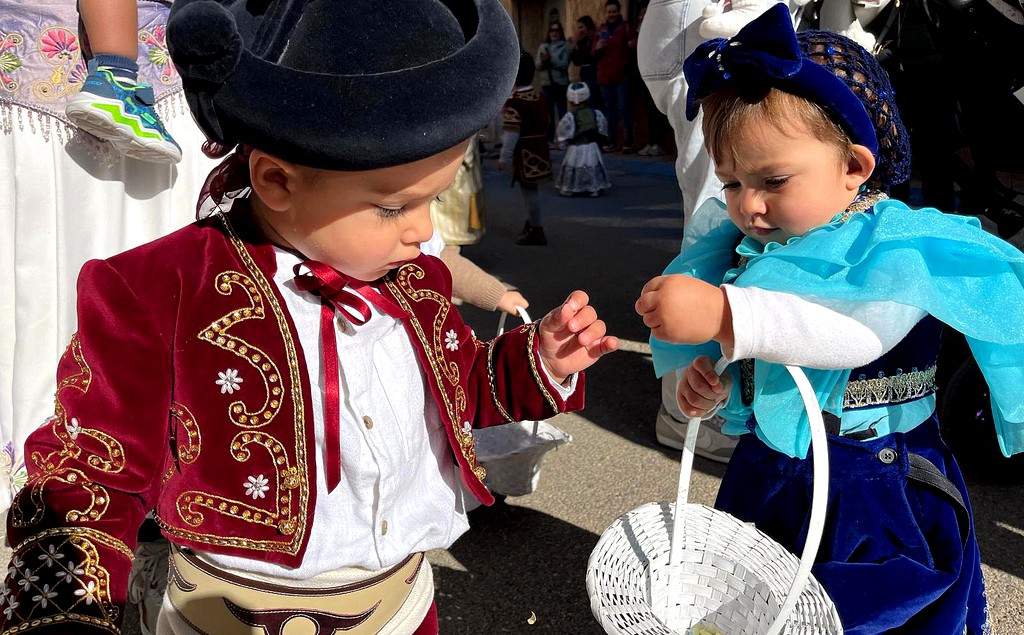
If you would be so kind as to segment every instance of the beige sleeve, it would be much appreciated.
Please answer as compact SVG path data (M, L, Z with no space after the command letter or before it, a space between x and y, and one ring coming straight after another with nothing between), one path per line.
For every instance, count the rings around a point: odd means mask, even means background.
M499 301L507 290L506 286L498 279L484 271L465 257L461 256L459 246L446 246L439 255L440 259L446 264L451 272L453 280L453 295L475 306L488 311L496 310Z

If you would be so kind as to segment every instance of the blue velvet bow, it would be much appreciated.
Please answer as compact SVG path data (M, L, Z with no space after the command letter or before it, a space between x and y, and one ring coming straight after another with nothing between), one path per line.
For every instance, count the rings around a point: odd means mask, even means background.
M703 43L684 61L684 74L689 87L686 105L686 118L692 121L698 113L700 100L738 79L744 82L761 82L770 85L798 74L803 62L801 51L786 3L778 3L745 26L732 39L716 38Z

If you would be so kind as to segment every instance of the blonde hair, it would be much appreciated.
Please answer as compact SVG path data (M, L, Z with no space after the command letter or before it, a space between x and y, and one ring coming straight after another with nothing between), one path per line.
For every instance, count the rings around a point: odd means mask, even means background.
M770 87L757 92L743 91L733 87L727 87L708 96L699 102L704 114L702 127L705 146L714 161L718 163L725 157L735 156L735 150L744 138L745 131L751 123L767 124L788 136L801 127L821 142L831 145L836 149L837 160L845 163L852 155L851 150L852 142L849 137L833 119L817 104L805 98Z

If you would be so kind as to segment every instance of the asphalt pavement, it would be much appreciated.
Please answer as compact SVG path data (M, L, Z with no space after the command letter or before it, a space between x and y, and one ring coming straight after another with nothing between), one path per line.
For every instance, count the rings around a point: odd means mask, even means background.
M660 403L660 384L654 377L645 327L632 308L642 286L676 255L682 231L680 200L671 158L610 155L605 158L615 187L600 198L559 198L550 184L541 187L541 200L549 246L520 248L513 240L525 221L517 190L510 188L508 175L496 173L494 160L485 160L486 233L480 243L463 248L463 255L521 291L531 304L529 313L538 319L575 289L585 289L611 333L620 337L624 346L587 371L586 409L551 420L573 436L573 442L545 455L538 491L526 496L508 498L504 505L473 512L473 528L448 550L431 552L443 635L521 633L599 634L603 632L592 615L585 585L588 557L603 531L621 514L650 501L674 500L678 481L680 452L661 447L654 438L654 419ZM971 483L970 490L987 582L993 630L1004 635L1024 632L1024 487ZM712 505L725 466L696 458L689 500ZM481 338L496 331L497 315L464 305L461 313Z

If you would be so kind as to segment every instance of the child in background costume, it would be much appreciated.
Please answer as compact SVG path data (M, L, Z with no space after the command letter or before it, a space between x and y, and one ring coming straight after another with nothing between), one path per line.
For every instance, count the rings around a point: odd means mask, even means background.
M585 193L595 197L603 190L611 188L611 184L605 169L599 144L608 134L608 125L603 113L590 107L588 103L590 92L588 86L580 81L570 85L567 95L568 101L571 105L570 111L560 121L557 128L558 141L568 143L566 153L556 177L556 186L562 196L571 196L578 193Z
M546 135L549 119L544 95L532 86L535 69L535 64L529 53L521 52L519 58L519 68L512 94L504 104L503 113L503 144L497 167L501 173L511 161L513 185L518 182L527 219L515 244L531 246L542 246L547 244L538 197L538 184L551 178L552 174L550 155Z
M502 310L515 316L517 306L527 308L529 304L518 291L510 290L499 280L459 253L462 245L478 243L483 234L485 215L482 193L483 182L478 143L471 143L451 186L437 197L431 204L431 220L434 227L434 235L421 248L424 253L438 256L451 270L453 282L453 297L487 311Z
M324 633L438 633L432 577L422 552L448 546L467 529L462 486L485 504L492 502L475 457L471 429L526 419L541 419L582 406L582 370L616 346L581 290L543 319L491 341L478 341L451 305L448 269L418 248L430 235L429 203L452 182L470 139L497 113L515 75L516 35L504 8L495 0L463 0L448 7L431 1L358 2L256 3L177 0L168 19L168 40L195 118L214 143L235 150L211 175L206 190L214 202L232 207L152 243L84 267L79 279L79 328L59 366L55 416L27 440L29 480L12 505L7 527L14 550L6 582L3 629L30 632L118 632L137 529L151 508L172 546L172 580L158 620L157 634L276 632L296 616ZM387 94L406 110L385 118L361 96ZM395 52L413 34L415 45Z
M92 56L88 63L88 75L79 93L67 102L65 113L72 122L96 136L109 141L124 155L143 161L177 163L181 160L181 149L167 131L154 108L155 99L152 87L144 83L138 83L138 11L136 0L79 0L78 8L83 28L83 38L87 43Z
M704 109L704 137L725 189L726 206L713 199L694 214L678 258L643 290L636 307L652 330L656 370L686 366L678 391L681 408L690 417L718 410L726 420L725 433L743 434L723 479L716 506L758 527L796 553L807 530L811 474L808 425L801 400L782 364L802 365L822 404L828 430L831 475L825 533L813 572L836 603L846 633L982 634L990 632L979 553L964 481L954 458L941 439L935 414L934 377L941 321L965 334L990 387L999 440L1006 455L1024 450L1024 332L1006 326L1020 323L1024 296L1024 253L981 230L976 219L911 209L881 192L909 176L908 141L887 79L874 58L850 39L817 30L794 35L786 8L778 4L731 39L706 41L686 61L689 118ZM732 364L721 378L715 376L710 358L724 355Z
M452 294L457 303L466 302L486 311L501 310L513 316L518 314L516 307L528 308L529 304L519 291L508 289L505 284L461 254L459 245L448 245L436 229L430 240L421 245L421 251L428 255L436 255L450 270L452 278Z

